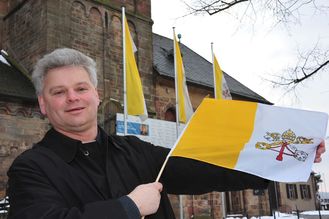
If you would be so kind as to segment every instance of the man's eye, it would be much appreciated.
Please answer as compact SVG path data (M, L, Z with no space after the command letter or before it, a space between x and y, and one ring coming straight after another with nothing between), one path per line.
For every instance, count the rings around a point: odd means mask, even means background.
M60 91L55 91L51 94L55 95L59 95L64 94L64 91L62 90L58 90Z
M79 87L77 90L80 92L82 92L88 90L87 88L83 87Z

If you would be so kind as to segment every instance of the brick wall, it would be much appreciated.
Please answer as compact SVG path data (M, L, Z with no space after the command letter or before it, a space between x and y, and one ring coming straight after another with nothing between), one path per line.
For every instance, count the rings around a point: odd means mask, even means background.
M245 209L249 216L255 216L270 215L270 208L269 203L268 192L266 191L265 190L263 194L256 195L255 193L254 195L254 190L248 189L250 190L245 190L243 191L244 199L244 203Z
M7 15L8 11L8 0L0 0L0 46L2 49L3 37L3 31L2 33L4 23L3 20L3 18Z
M4 197L7 179L6 173L8 169L15 157L25 150L31 147L33 143L38 142L48 128L48 124L46 120L41 115L36 105L30 105L5 102L1 101L0 104L0 198Z
M26 4L20 3L24 1L9 1L9 8L8 14L4 17L3 31L3 49L7 51L14 59L18 61L21 66L28 71L31 71L33 66L35 62L38 58L40 54L44 52L46 48L46 8L43 0L35 0L33 1L26 1L25 0Z
M184 218L188 219L189 218L200 218L198 217L206 218L221 219L222 217L222 210L221 194L218 192L212 192L207 194L199 195L187 195L183 197L185 197L184 204Z

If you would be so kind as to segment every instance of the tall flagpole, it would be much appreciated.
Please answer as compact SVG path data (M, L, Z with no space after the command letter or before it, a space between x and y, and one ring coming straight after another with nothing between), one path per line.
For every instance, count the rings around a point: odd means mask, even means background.
M174 55L174 59L175 77L175 86L176 104L176 138L180 137L179 136L179 124L180 126L179 120L180 120L179 116L178 91L178 74L176 56L177 54L175 41L176 41L175 27L173 27L173 38ZM183 219L183 206L182 201L183 203L182 197L183 196L179 195L179 201L180 215L180 219Z
M174 62L175 80L175 89L176 111L176 138L178 138L179 134L179 119L180 121L179 114L179 109L178 92L178 81L177 64L176 55L177 51L176 50L176 46L175 42L176 40L175 27L173 27L173 38L174 56Z
M216 86L216 75L214 61L214 57L213 46L213 42L211 42L211 48L212 60L213 66L212 64L213 68L213 72L214 84L214 98L217 99L217 95L216 88L217 84Z
M122 37L123 41L122 45L123 49L123 79L124 87L123 85L124 91L123 90L124 96L124 135L127 135L127 119L128 115L127 110L127 94L126 77L126 44L125 39L126 41L125 30L125 9L126 8L122 7Z
M214 95L215 99L217 99L217 95L216 88L217 88L216 79L215 62L213 48L213 43L212 41L211 45L212 61L213 65L213 69L214 85ZM226 213L225 198L225 192L221 192L222 211L222 218L225 218L226 217Z

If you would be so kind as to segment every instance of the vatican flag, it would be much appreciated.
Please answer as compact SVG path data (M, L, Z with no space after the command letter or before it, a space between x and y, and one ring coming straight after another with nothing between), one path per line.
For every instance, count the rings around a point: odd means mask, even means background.
M174 44L175 74L175 84L176 100L178 103L178 107L179 111L178 115L179 119L179 122L183 123L187 123L192 115L193 115L193 110L191 102L189 96L187 88L185 73L182 56L180 51L180 47L178 42L176 38L175 31L173 31L174 33L174 41L173 39Z
M215 55L213 53L213 64L214 78L215 84L214 82L215 94L216 99L232 99L228 86L223 73L219 65Z
M275 181L284 182L290 182L307 181L311 172L311 168L315 158L316 148L325 137L328 119L328 115L324 113L273 106L258 103L230 100L219 100L206 98L200 105L174 147L169 156L178 156L188 158L231 169L242 171Z
M124 63L125 67L124 69L125 79L126 97L126 101L125 105L127 108L127 115L134 115L139 116L143 120L147 119L148 115L147 111L143 92L142 85L138 69L136 63L134 52L137 50L135 45L131 37L128 24L123 9L124 35L123 33L124 39L125 50Z

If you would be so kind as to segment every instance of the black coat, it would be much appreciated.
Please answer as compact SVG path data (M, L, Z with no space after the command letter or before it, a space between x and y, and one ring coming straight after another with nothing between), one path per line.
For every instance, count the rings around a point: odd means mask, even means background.
M31 149L26 151L16 158L8 172L9 180L9 196L11 209L8 218L23 219L77 219L81 218L110 219L122 219L129 218L118 198L127 195L137 186L141 184L153 182L156 178L169 150L165 148L155 146L140 140L136 137L130 136L125 137L108 135L100 129L98 139L106 148L106 174L92 175L99 170L90 165L79 148L80 142L66 137L51 129L42 140ZM160 180L164 186L159 209L156 214L146 217L148 218L169 219L175 217L166 193L177 194L200 194L212 191L229 191L250 188L261 189L267 186L266 180L248 174L219 167L184 158L171 157ZM107 185L100 184L107 181Z

